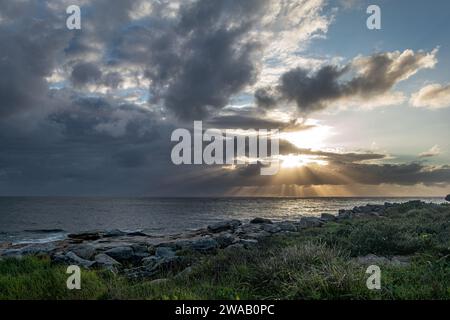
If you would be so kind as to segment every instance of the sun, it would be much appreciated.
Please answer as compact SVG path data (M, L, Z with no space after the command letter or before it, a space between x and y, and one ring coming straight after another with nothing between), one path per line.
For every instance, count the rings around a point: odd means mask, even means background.
M288 154L290 155L281 155L280 157L281 163L281 167L286 169L291 168L297 168L313 164L318 165L327 165L328 163L327 161L318 156L312 155Z
M325 143L328 138L332 135L331 131L331 127L324 125L320 124L317 120L310 119L305 122L305 125L312 126L308 129L290 132L280 132L280 139L283 139L291 143L295 146L299 148L319 150L325 148Z

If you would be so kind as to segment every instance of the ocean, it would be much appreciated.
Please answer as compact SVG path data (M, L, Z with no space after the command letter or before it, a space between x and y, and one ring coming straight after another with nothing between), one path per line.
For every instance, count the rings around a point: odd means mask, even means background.
M322 213L328 213L337 214L338 209L348 209L369 203L374 204L382 204L386 202L403 202L414 199L438 203L443 202L443 198L106 198L54 197L0 197L0 242L26 243L31 242L45 242L62 239L69 233L102 229L119 229L125 231L135 231L139 230L156 234L169 234L207 226L211 223L226 219L234 219L247 220L257 217L262 217L277 220L293 220L298 219L302 216L318 216Z

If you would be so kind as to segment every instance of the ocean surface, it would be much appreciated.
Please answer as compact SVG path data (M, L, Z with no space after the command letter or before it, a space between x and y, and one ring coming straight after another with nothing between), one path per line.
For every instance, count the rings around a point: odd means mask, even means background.
M281 198L84 198L20 197L0 197L0 242L11 242L15 243L30 242L46 242L64 238L68 233L101 229L119 229L125 231L131 231L140 230L156 234L174 233L206 226L211 223L230 218L244 220L260 217L270 218L275 220L288 219L297 219L303 216L318 216L322 213L328 213L337 214L338 209L348 209L369 203L374 204L382 204L386 202L403 202L414 199L438 203L443 202L443 198Z

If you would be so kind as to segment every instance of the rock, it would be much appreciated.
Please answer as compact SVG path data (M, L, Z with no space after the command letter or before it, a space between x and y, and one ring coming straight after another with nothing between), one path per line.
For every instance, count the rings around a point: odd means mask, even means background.
M96 252L95 248L91 245L90 244L86 244L84 245L77 245L70 247L70 249L69 250L73 252L78 256L84 259L89 260L90 260L95 256Z
M134 257L138 260L142 259L143 258L148 257L151 255L149 249L146 245L138 244L136 244L131 246L133 250L134 254Z
M122 246L120 247L116 247L108 250L104 252L106 254L111 257L120 262L128 261L132 259L134 255L133 249L131 247L127 246Z
M281 231L282 231L281 227L278 225L271 224L267 224L265 223L266 224L262 224L262 229L267 232L271 233L271 234L280 232Z
M71 264L83 267L88 269L88 268L92 267L95 263L94 261L90 261L82 258L76 255L74 252L70 251L65 254L66 262L66 264Z
M311 228L318 227L322 226L324 222L319 219L320 218L314 217L302 217L299 223L298 222L299 228Z
M233 244L225 248L224 250L228 251L232 251L244 249L244 245L241 243L236 243L234 244Z
M255 218L250 221L250 223L257 224L263 224L261 223L269 224L274 223L269 219L258 217Z
M240 239L238 243L242 245L245 248L251 247L257 245L258 243L259 242L255 239Z
M411 262L412 257L410 256L394 256L390 258L392 264L396 266L409 266Z
M126 233L120 230L116 229L112 230L109 230L104 233L103 237L107 237L105 238L112 237L118 237L126 235Z
M445 199L445 200L450 202L450 194L446 196Z
M365 265L390 265L402 267L410 265L411 260L411 256L394 256L389 259L389 258L372 254L355 258L356 262Z
M56 244L51 242L47 243L35 244L32 244L28 245L19 249L22 256L23 255L38 255L42 254L45 255L49 255L52 251L56 249Z
M157 279L150 281L150 284L153 285L160 285L164 284L168 282L168 279L166 278L160 278L162 279Z
M143 258L141 261L141 263L143 266L152 267L156 265L162 258L163 257L151 256L149 257Z
M215 240L212 238L200 238L202 239L194 240L192 241L191 246L192 249L199 252L206 253L214 251L219 247L219 243Z
M141 231L132 231L134 232L129 232L125 234L128 236L140 236L145 237L149 236L149 235Z
M220 248L224 248L234 243L235 239L234 236L228 233L227 233L216 236L214 239L218 242Z
M334 215L326 213L322 213L320 219L325 222L334 221L338 220L336 219L338 218Z
M127 278L136 280L134 279L148 278L153 276L159 271L153 267L155 266L139 266L141 267L137 267L124 270L124 274Z
M4 242L0 243L0 249L9 249L7 248L11 247L12 243L10 242Z
M68 238L72 239L81 240L96 240L101 238L101 236L100 232L96 231L91 231L93 232L86 232L73 234L69 234L68 237Z
M96 255L94 259L95 263L95 267L96 266L109 269L111 270L115 270L114 268L121 265L120 262L119 262L108 255L106 254L101 253L97 255Z
M22 258L22 251L19 249L7 249L2 252L2 257L7 258Z
M272 233L262 230L263 231L248 233L244 234L245 238L253 239L257 240L263 238L268 237L272 235Z
M133 279L146 278L154 276L162 271L176 271L186 267L188 262L185 258L177 256L162 258L157 260L153 260L157 263L151 263L150 260L151 257L142 260L146 260L146 264L139 267L124 270L124 274L129 278Z
M280 231L287 232L285 231L292 232L296 232L297 230L296 224L289 222L285 221L287 222L282 222L276 225L282 230Z
M389 259L385 257L379 256L372 254L368 254L370 255L362 256L358 257L355 259L357 263L365 265L374 265L389 264L390 262L390 260Z
M238 220L227 220L229 221L224 221L212 224L207 227L207 230L213 233L217 233L228 230L233 230L237 228L237 227L241 225L241 222Z
M158 247L157 249L156 247L155 255L162 258L170 258L175 256L176 255L172 248L168 247Z

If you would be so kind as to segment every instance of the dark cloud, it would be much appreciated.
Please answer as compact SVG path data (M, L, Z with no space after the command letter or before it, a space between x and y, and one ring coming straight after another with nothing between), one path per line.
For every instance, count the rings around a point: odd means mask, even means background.
M120 40L119 44L114 49L114 53L117 58L141 64L146 63L146 75L152 81L150 91L153 102L162 102L166 108L182 119L202 119L215 110L223 108L229 101L230 97L238 93L248 85L255 82L258 71L257 65L260 52L260 43L255 38L248 35L253 25L258 22L268 1L264 0L235 1L231 0L207 1L202 0L183 4L177 19L157 20L151 29L137 26L129 29Z
M94 83L98 81L102 77L102 73L100 69L95 64L91 63L86 63L82 62L74 66L71 75L71 79L72 83L76 86L82 86L89 83Z
M432 64L430 55L409 52L381 54L366 58L358 58L343 68L330 66L315 70L294 69L282 76L278 86L257 91L255 95L262 110L225 108L233 97L257 81L264 41L259 35L271 0L218 0L180 1L179 7L165 1L152 1L152 10L141 16L139 0L124 0L112 4L108 0L82 1L82 31L66 30L66 1L0 1L0 195L178 195L186 192L201 195L211 192L223 192L235 186L262 186L286 184L308 185L315 184L389 183L408 185L422 182L431 185L449 182L449 167L433 167L418 163L400 165L373 163L386 160L383 154L359 153L340 154L302 149L283 143L279 146L282 154L296 153L319 157L329 162L328 166L313 165L282 172L276 177L263 177L259 175L261 163L227 171L219 166L174 166L170 159L170 135L175 126L173 115L182 120L205 120L205 127L246 129L277 128L284 131L305 130L309 126L294 121L289 123L268 119L266 111L279 102L296 102L303 113L323 108L336 101L354 97L367 98L384 93L419 69ZM135 89L149 93L150 102L132 100L129 96ZM116 90L103 90L105 86Z
M316 111L321 110L336 102L354 99L367 100L387 93L399 82L408 78L421 69L434 66L436 49L430 53L418 52L414 53L411 49L403 52L381 53L368 57L358 57L344 67L326 65L315 71L297 68L288 71L281 76L279 83L276 87L261 88L256 91L255 98L258 105L263 108L271 108L284 101L295 102L300 112L307 114Z
M45 78L49 76L58 62L58 55L63 49L69 35L63 31L63 20L56 16L44 5L40 6L37 2L30 3L24 2L0 1L1 14L6 20L0 24L0 117L5 117L35 107L41 107L46 104L48 86Z

